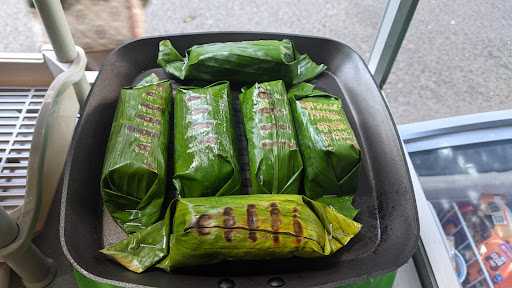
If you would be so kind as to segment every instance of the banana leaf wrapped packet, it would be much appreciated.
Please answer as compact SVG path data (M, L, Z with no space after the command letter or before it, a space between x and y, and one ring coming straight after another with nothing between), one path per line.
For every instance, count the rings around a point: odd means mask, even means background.
M122 89L117 106L106 151L101 180L101 189L104 206L124 231L128 233L132 233L148 227L159 220L165 193L167 150L169 127L169 118L171 98L171 86L168 80L154 83L157 79L152 79L132 88L126 88Z
M355 136L348 121L341 102L337 97L316 89L310 83L301 83L291 88L288 93L289 97L300 149L304 165L304 183L305 195L315 200L326 194L351 194L356 193L361 155Z
M235 138L231 109L230 88L227 80L204 87L181 87L176 89L175 98L175 145L174 174L173 181L180 197L197 197L231 195L239 194L241 182L239 169L234 142Z
M332 207L339 213L351 219L355 218L359 211L358 209L353 206L353 202L354 196L350 195L326 195L314 200L316 201Z
M250 166L251 194L298 194L302 178L303 165L296 139L295 131L285 87L283 81L278 81L258 83L248 89L244 89L240 97L240 102L244 127L248 146L249 166Z
M217 197L183 198L176 200L176 208L172 225L172 234L168 237L162 236L170 233L169 217L145 230L131 235L126 239L102 250L101 252L112 257L123 266L135 272L141 272L155 265L168 271L183 267L216 263L228 260L260 260L295 257L311 258L331 255L344 246L360 231L361 225L339 213L333 208L299 195L265 195L261 194ZM162 256L167 247L168 253Z
M290 40L285 39L280 41L276 40L265 40L219 43L213 43L193 46L187 50L185 58L180 55L169 40L160 41L158 64L168 72L183 80L194 80L215 81L226 80L247 83L262 82L282 79L288 84L296 84L313 78L326 69L326 65L319 65L315 63L305 54L300 55Z

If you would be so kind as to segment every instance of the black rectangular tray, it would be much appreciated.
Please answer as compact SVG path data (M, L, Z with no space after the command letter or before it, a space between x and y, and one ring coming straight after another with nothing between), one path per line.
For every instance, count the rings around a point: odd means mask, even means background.
M342 43L324 38L270 33L220 32L174 35L140 39L125 44L114 51L106 60L90 93L74 135L65 170L61 214L60 238L65 255L77 270L86 276L100 282L129 287L145 286L156 287L215 287L224 280L234 281L237 287L266 287L270 278L279 277L290 287L332 286L396 269L410 258L415 249L419 231L416 207L410 177L396 128L386 103L361 57L350 48ZM98 251L103 248L102 205L99 183L105 150L120 90L153 71L163 76L156 63L159 41L169 38L180 52L196 44L234 41L290 38L301 53L307 53L315 62L326 64L329 68L312 82L321 89L341 96L350 122L355 131L363 156L358 190L353 203L360 211L355 220L363 224L363 229L346 247L331 257L319 259L292 259L266 262L246 261L216 264L178 272L168 273L154 269L141 274L136 274L109 260ZM233 91L232 95L236 97L239 92Z

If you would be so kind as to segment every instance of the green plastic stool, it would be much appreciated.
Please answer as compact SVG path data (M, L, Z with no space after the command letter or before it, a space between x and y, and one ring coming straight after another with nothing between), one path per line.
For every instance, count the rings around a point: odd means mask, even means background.
M392 272L382 276L371 278L363 282L352 284L340 286L337 288L391 288L395 280L396 272ZM118 288L118 286L114 286L109 284L104 284L96 282L84 276L75 270L74 275L77 283L80 288Z

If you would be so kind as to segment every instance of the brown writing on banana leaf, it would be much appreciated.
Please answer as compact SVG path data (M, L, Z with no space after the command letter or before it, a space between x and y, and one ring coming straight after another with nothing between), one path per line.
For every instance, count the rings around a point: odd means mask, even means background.
M302 162L296 141L296 136L286 92L283 81L272 81L274 82L257 83L251 87L243 90L240 96L240 101L248 148L251 194L299 194L299 188L302 177Z
M149 227L159 219L165 194L165 185L169 123L171 88L169 81L155 82L149 81L142 85L122 90L118 101L107 148L101 180L101 191L104 205L117 223L129 234Z
M204 87L182 87L177 90L175 96L175 152L173 181L181 197L195 197L219 195L231 195L240 193L240 174L234 142L235 138L232 123L229 82L223 81Z
M319 90L314 89L313 85L306 83L302 83L291 88L288 93L298 137L299 146L304 164L304 189L307 196L313 199L317 199L325 195L355 194L357 185L361 155L357 141L339 98Z
M175 215L172 221L172 234L167 234L165 222L102 250L102 251L132 271L141 272L153 266L169 271L182 267L202 265L234 260L261 260L278 258L299 257L310 258L331 255L344 246L360 231L361 225L338 213L333 208L299 195L271 195L261 194L217 197L182 198L177 200ZM169 247L166 254L162 255L162 247ZM152 248L153 243L162 243Z

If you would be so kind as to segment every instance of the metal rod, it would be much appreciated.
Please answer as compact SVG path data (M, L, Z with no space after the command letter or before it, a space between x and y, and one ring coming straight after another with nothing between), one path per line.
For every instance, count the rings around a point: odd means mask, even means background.
M89 82L87 80L85 73L83 73L83 74L79 81L73 84L78 103L80 107L80 111L82 111L83 106L84 108L84 103L87 97L91 87L90 86Z
M1 260L5 261L21 278L26 287L33 288L45 287L52 281L56 274L56 268L52 260L46 257L30 242L26 247L21 247L1 257ZM11 243L15 241L19 235L19 230L17 225L15 222L1 206L0 208L0 249L8 247Z
M388 0L384 14L381 21L379 29L368 63L369 68L373 75L375 80L381 89L382 89L391 71L393 65L416 9L419 0Z
M76 58L77 53L72 35L66 20L62 6L59 0L33 0L41 18L48 36L57 56L58 60L64 63L72 62Z
M42 20L44 26L54 50L58 60L64 63L71 63L78 55L76 47L61 4L59 0L33 0ZM90 89L90 86L84 73L79 81L73 84L80 107L82 107Z
M22 280L24 285L29 288L38 288L47 287L52 282L55 277L57 270L54 262L42 254L38 248L31 243L25 248L15 252L5 259L8 265L19 275Z
M480 257L480 254L472 237L468 227L467 226L463 217L456 203L452 201L452 206L456 212L457 217L458 217L464 232L470 243L471 248L479 264L480 268L482 271L488 285L488 287L494 287L493 283L484 263Z
M1 207L0 208L0 248L6 247L8 245L13 242L16 238L18 234L18 227L16 223L12 220L5 210Z

